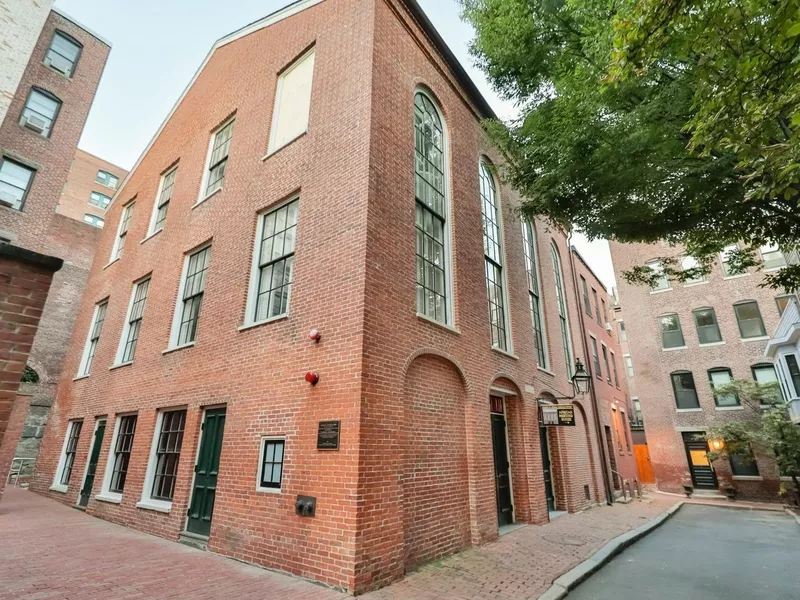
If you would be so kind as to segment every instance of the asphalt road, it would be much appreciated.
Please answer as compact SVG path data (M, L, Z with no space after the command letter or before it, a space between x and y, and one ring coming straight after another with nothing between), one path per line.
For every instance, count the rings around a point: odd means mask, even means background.
M800 525L785 513L739 510L685 504L679 512L661 527L630 547L568 595L569 600L800 600Z

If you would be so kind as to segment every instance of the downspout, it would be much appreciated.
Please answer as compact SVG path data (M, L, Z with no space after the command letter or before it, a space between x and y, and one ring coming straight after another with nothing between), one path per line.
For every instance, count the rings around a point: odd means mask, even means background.
M571 240L573 234L571 230L567 239L571 272L576 300L578 304L578 319L581 336L581 346L583 350L587 372L591 375L590 396L592 405L599 451L602 463L601 470L607 505L613 504L613 500L607 467L611 463L607 459L598 404L595 388L595 377L593 372L587 342L587 335L582 311L580 307L580 301L581 295L579 290L574 262L574 255Z

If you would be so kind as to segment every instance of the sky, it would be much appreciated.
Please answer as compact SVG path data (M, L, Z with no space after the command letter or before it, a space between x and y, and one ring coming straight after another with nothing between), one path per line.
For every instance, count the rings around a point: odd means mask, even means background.
M131 168L174 104L217 39L288 4L291 0L230 0L223 5L217 0L56 0L55 6L112 43L112 50L79 145L84 150L127 169ZM420 4L446 42L499 116L504 119L516 116L515 106L496 95L482 72L475 67L467 49L474 34L471 26L460 20L457 0L419 0ZM577 234L574 243L584 258L609 289L615 282L608 245L604 240L590 242Z

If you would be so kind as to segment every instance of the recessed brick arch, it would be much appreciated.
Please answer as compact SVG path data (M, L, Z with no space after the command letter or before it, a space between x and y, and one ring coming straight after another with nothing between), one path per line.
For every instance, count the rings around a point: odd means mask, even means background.
M578 415L582 425L582 432L585 442L585 446L588 457L588 463L591 476L591 483L583 481L582 485L589 485L592 492L594 501L600 502L600 491L598 485L598 468L592 441L589 418L584 408L580 402L576 400L573 404L576 408L576 422ZM593 499L586 499L584 495L584 500L591 503Z

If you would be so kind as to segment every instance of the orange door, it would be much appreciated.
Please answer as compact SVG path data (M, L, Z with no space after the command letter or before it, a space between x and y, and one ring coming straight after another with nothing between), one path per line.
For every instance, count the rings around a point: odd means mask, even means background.
M643 483L655 483L655 479L649 454L648 446L645 444L643 445L634 445L634 450L640 482Z

